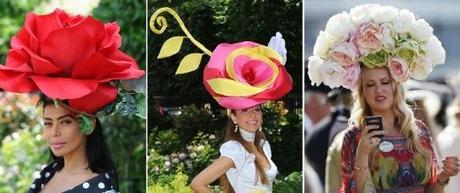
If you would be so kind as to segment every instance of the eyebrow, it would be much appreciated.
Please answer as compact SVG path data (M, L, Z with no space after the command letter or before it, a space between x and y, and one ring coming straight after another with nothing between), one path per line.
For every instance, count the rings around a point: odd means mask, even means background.
M73 119L74 117L74 116L70 114L66 114L66 115L61 116L57 118L57 120L61 120L62 119L68 117ZM44 120L53 120L51 118L45 117Z
M367 79L364 81L368 82L366 81L380 81L389 79L389 77L384 77L377 80L375 80L369 79L371 80Z

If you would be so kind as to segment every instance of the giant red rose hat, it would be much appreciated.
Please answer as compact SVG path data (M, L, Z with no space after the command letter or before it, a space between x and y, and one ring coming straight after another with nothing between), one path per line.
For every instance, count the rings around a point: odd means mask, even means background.
M221 43L211 52L191 36L184 24L176 12L170 8L165 7L159 9L154 12L150 20L150 28L154 33L161 34L165 31L167 24L166 19L159 14L167 12L175 18L184 32L186 36L174 36L165 41L161 49L157 58L160 59L172 56L179 52L183 40L187 38L196 46L204 52L202 53L192 53L185 56L180 63L178 68L175 74L183 74L188 73L197 69L201 61L202 55L206 54L211 57L204 69L203 76L203 83L206 89L219 104L223 107L234 110L247 108L273 100L279 100L289 92L292 88L292 80L284 65L286 61L286 53L285 42L280 33L278 33L272 38L267 46L262 45L254 42L247 41L235 43ZM159 30L156 25L161 27Z
M144 76L144 71L139 68L137 62L130 56L120 50L121 43L120 28L117 23L104 23L89 16L71 16L59 9L51 13L46 15L38 15L34 13L27 13L24 25L11 41L11 48L8 53L5 65L0 65L0 87L6 91L25 93L38 91L50 98L59 100L66 101L71 108L88 114L92 114L116 100L119 89L111 82L119 80L134 79Z

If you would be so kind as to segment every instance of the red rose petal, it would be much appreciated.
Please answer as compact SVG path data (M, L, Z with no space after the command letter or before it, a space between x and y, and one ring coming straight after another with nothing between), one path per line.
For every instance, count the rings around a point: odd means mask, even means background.
M30 58L30 62L34 71L35 74L38 75L47 75L59 73L63 72L64 71L49 61L41 57L34 53L30 50L28 48L24 48L25 51L29 54Z
M128 68L121 72L119 72L113 73L111 76L104 79L101 79L100 82L106 82L117 79L118 80L136 79L141 77L146 73L142 70L133 68Z
M60 9L57 9L53 12L56 12L56 16L59 27L62 28L64 27L63 21L67 20L72 17L69 15L64 11Z
M101 54L97 53L87 60L83 62L76 65L72 73L72 77L82 79L96 79L100 82L107 82L113 80L119 80L139 78L145 74L144 70L140 70L134 60L128 61L121 61L110 60L105 57Z
M60 20L61 20L61 24L63 28L68 28L73 27L80 24L80 23L84 22L84 20L88 17L80 16L82 15L71 16L67 15L65 16L63 15Z
M51 98L58 99L74 99L82 97L89 94L89 93L94 92L97 88L98 82L95 80L83 80L68 78L53 77L41 76L30 76L42 93Z
M96 52L96 43L103 40L104 34L104 27L102 23L95 20L89 17L87 19L75 26L56 30L50 33L48 37L43 43L40 48L42 56L48 59L61 68L66 73L70 73L72 70L74 65L89 58L91 56Z
M99 109L112 102L116 99L117 93L118 92L116 88L111 86L109 86L106 84L99 84L98 88L93 92L87 95L80 98L74 99L69 100L69 106L75 109L86 112L91 114L99 110Z
M59 16L63 14L66 14L62 11L57 9L55 11L49 14L45 15L35 15L35 20L34 18L35 24L34 33L40 42L43 42L48 37L50 33L58 29L62 28L62 24L61 24Z
M17 72L9 70L4 70L0 68L0 88L1 88L7 91L13 92L26 93L31 92L37 90L37 88L35 84L29 77L30 73Z
M72 77L80 79L95 79L99 80L101 79L110 78L113 73L120 72L130 67L129 65L121 63L121 64L114 63L108 60L104 56L99 53L97 53L90 57L89 59L77 64L74 68L72 72Z
M104 39L100 44L98 48L99 52L103 53L104 55L108 55L111 53L115 52L121 45L121 37L119 33L120 29L119 25L115 22L111 22L113 23L107 23L104 25L105 29L105 35Z
M119 50L116 50L116 51L108 55L105 55L105 57L109 60L114 63L128 65L132 67L134 67L138 68L137 62L130 56L123 52Z
M139 78L145 74L144 70L139 69L139 67L136 61L130 56L119 50L117 50L117 51L108 56L109 57L106 56L109 61L115 63L119 65L123 64L124 65L129 65L129 68L127 68L122 72L115 72L112 77L119 77L116 79L132 79Z
M7 69L20 72L31 72L33 71L29 64L28 64L30 57L23 49L10 49L7 55L5 67L0 66L0 68Z
M39 45L39 41L38 39L35 35L35 17L36 15L32 13L28 13L26 16L24 27L22 27L18 33L13 37L12 38L10 44L13 49L18 49L23 47L27 47L33 51L37 53Z

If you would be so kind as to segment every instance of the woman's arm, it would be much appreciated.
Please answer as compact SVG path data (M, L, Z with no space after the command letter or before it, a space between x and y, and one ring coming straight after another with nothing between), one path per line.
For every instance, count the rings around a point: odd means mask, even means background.
M433 193L443 193L444 191L444 187L449 181L450 176L454 176L458 175L460 164L459 165L459 160L457 156L448 156L442 161L443 165L441 173L437 176L437 182L432 185L431 188Z
M357 153L355 160L355 162L353 170L353 177L356 183L358 192L360 193L364 191L365 184L367 179L370 174L368 163L369 153L360 153L363 152L359 150L359 147Z
M209 166L199 173L192 181L190 185L193 190L197 193L212 193L211 189L207 186L216 180L221 176L225 174L225 172L229 170L230 168L234 168L235 166L234 162L230 158L223 156L221 156L216 160Z
M449 176L445 175L443 170L437 177L437 182L430 186L431 190L430 193L444 193L444 186L448 184L449 180Z
M374 130L369 132L369 129L373 129L379 126L374 125L369 125L363 127L361 133L361 138L356 152L355 163L353 167L353 177L357 185L357 189L359 193L364 192L365 188L366 182L370 174L369 167L369 155L372 149L379 144L380 140L376 135L383 135L385 131L381 130Z

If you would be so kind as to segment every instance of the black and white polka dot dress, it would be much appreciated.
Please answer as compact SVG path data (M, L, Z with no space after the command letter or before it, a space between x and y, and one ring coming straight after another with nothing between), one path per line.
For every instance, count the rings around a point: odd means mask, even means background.
M113 180L112 181L113 172L106 172L108 173L103 173L84 182L76 186L71 189L62 193L116 193ZM40 172L40 176L36 179L30 187L28 193L39 193L43 187L47 184L57 171L57 163L52 163L46 167Z

